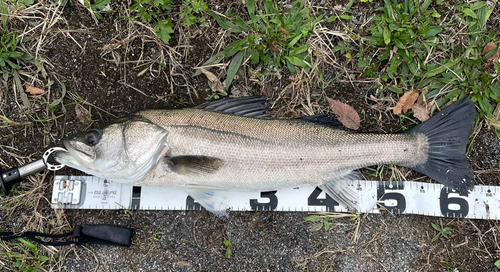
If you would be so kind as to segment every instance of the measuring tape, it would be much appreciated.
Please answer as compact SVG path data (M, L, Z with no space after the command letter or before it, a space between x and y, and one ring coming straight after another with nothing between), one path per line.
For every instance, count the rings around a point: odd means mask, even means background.
M395 214L416 214L432 216L478 219L500 219L500 198L495 197L500 190L500 186L475 186L473 191L466 196L462 196L442 185L411 181L395 182L357 180L359 181L347 181L349 186L356 186L358 194L359 212L366 213L380 213L383 209ZM66 209L128 209L151 210L205 210L202 206L182 190L168 187L136 186L111 182L104 179L92 176L55 176L51 202L54 207ZM298 187L269 192L226 192L231 211L280 211L331 212L349 212L317 187Z

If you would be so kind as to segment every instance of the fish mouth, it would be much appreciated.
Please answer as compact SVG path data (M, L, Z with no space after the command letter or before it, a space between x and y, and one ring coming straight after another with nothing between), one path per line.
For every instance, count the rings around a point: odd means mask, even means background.
M79 170L84 168L88 165L84 161L92 161L95 159L95 155L87 152L75 149L66 139L63 143L67 151L66 152L62 151L56 153L54 156L55 161L61 164L74 168L79 169Z

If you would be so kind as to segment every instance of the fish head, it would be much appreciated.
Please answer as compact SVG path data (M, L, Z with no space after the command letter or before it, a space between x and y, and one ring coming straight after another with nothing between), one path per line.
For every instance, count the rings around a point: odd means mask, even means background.
M74 134L64 139L63 142L67 152L59 152L55 154L55 160L60 163L95 176L122 183L136 183L142 180L147 173L155 166L162 151L167 133L165 129L145 119L138 117L117 120L113 123L101 128L97 128L87 131Z

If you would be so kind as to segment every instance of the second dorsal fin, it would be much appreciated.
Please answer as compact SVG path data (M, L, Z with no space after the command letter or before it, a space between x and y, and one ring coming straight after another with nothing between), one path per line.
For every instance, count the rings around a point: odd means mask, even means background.
M306 116L305 116L298 118L298 120L302 120L310 122L312 122L324 125L337 127L341 128L343 127L342 123L326 114L318 114L320 115Z
M223 113L247 117L258 118L269 118L270 114L265 113L269 110L269 107L263 103L267 102L267 97L261 96L253 96L251 97L227 98L219 100L209 102L195 107L193 108L215 111Z

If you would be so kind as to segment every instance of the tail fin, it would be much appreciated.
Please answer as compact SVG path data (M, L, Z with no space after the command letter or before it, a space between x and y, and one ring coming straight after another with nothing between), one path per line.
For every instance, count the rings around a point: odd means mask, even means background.
M456 102L447 108L437 114L427 121L410 130L409 133L422 133L427 136L429 147L427 160L423 164L415 166L408 166L408 167L429 177L445 185L461 194L467 194L467 191L473 189L474 183L474 177L468 161L465 154L469 138L475 122L475 107L472 101L467 97Z

